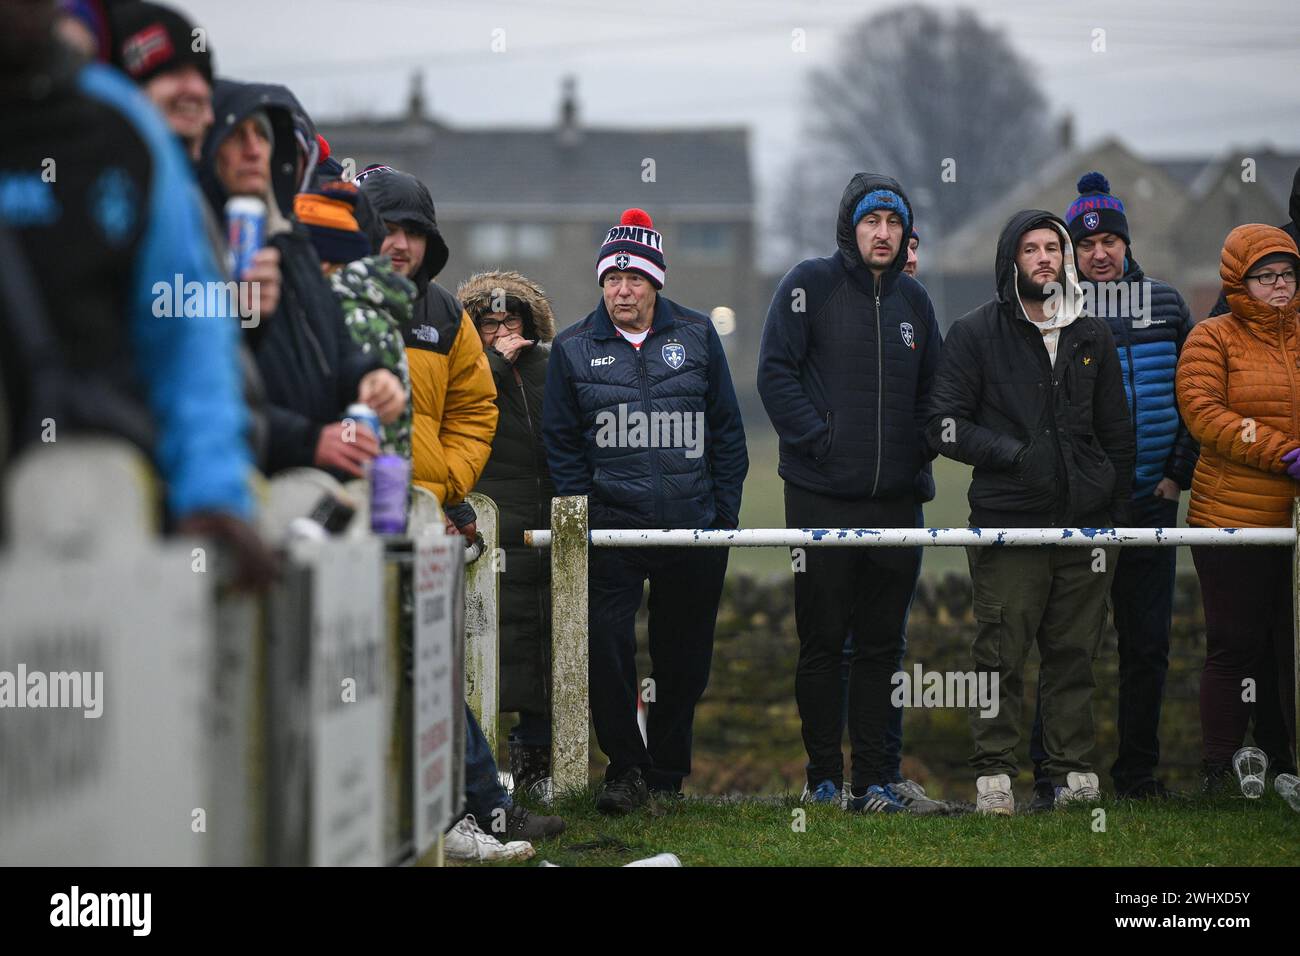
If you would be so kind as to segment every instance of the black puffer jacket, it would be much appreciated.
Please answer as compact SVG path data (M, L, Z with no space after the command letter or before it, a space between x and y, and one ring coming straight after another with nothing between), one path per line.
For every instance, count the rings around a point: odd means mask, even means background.
M1033 228L1054 227L1062 237L1067 283L1076 287L1073 252L1064 222L1047 211L1029 210L1015 214L999 236L996 260L997 297L958 320L948 334L930 400L928 438L935 451L975 467L968 494L972 526L1043 527L1099 527L1125 523L1133 475L1135 444L1116 346L1105 320L1082 315L1060 330L1055 367L1051 365L1040 331L1025 317L1017 289L1015 250L1021 236Z
M281 294L276 312L245 332L265 386L269 431L265 473L271 475L291 467L311 466L322 426L340 419L347 405L355 400L361 377L382 366L377 356L366 356L347 332L339 304L321 273L319 259L311 242L301 227L294 226L270 236L267 244L281 251ZM255 109L266 112L276 138L271 159L272 192L282 218L291 215L297 147L293 137L292 102L278 88L223 80L215 84L213 108L217 119L204 144L200 175L215 215L222 218L227 194L216 177L215 158L219 143Z
M886 176L858 173L843 193L837 224L837 253L800 262L782 280L769 307L758 362L758 390L779 438L779 475L792 484L836 498L914 496L919 503L935 497L929 464L932 457L924 439L924 411L942 342L933 307L923 286L904 273L910 228L905 231L897 257L878 281L860 257L852 217L856 205L870 190L889 189L907 200L898 182Z
M493 500L499 508L499 540L507 561L500 579L500 710L546 713L549 708L551 624L549 550L527 547L523 539L524 530L549 527L553 487L542 439L542 413L545 379L555 330L552 309L542 288L515 272L491 272L474 275L457 289L456 295L468 313L475 318L493 311L493 300L499 289L506 294L509 311L524 313L522 336L538 344L520 351L511 365L492 347L486 350L496 388L496 403L500 412L490 457L475 489Z

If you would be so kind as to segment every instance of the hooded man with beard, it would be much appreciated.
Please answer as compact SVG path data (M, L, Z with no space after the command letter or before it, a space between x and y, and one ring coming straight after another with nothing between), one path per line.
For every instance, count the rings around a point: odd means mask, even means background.
M999 237L996 260L997 297L955 322L945 342L932 393L928 429L930 445L944 455L975 467L968 493L971 527L1102 527L1124 524L1133 475L1135 444L1117 351L1107 322L1080 313L1071 239L1063 221L1045 210L1025 210L1012 217ZM1056 805L1099 800L1098 778L1090 763L1095 737L1091 711L1094 683L1092 663L1099 649L1116 549L1069 547L971 547L968 551L978 632L971 651L977 669L997 675L999 693L995 712L971 710L979 812L1011 815L1025 660L1035 640L1040 650L1044 769L1054 785Z
M379 252L391 258L395 270L412 281L418 289L411 321L404 334L410 373L413 410L412 482L435 495L454 529L472 539L476 532L476 515L464 497L473 489L488 461L499 414L495 401L497 389L475 325L452 294L433 280L445 266L451 253L437 226L433 200L424 184L408 173L378 164L367 167L355 180L387 231Z

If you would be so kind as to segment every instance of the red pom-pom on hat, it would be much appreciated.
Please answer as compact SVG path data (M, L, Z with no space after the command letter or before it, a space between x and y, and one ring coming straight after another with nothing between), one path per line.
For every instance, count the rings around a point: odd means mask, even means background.
M643 227L653 229L653 225L652 220L648 213L641 209L633 207L624 211L620 220L620 225L630 225Z
M330 147L327 141L319 132L316 137L319 148L319 161L325 161L330 155Z

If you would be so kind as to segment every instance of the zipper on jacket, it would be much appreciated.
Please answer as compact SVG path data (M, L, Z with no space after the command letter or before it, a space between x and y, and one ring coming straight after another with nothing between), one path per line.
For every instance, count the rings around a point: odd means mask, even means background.
M877 384L878 388L876 442L876 465L872 491L872 496L876 496L881 468L882 446L883 366L883 341L881 325L880 304L880 290L881 276L875 276L875 317L876 325L878 366L877 371Z
M656 521L661 528L665 525L663 510L662 491L660 483L657 450L653 448L648 448L650 463ZM651 414L651 402L647 371L644 358L644 349L649 340L649 336L642 342L642 348L636 349L630 342L626 343L635 349L645 414L648 422Z

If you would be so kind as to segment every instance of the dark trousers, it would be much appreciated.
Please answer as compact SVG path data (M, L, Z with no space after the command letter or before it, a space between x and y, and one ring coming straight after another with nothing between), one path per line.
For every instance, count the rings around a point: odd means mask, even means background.
M1111 590L1111 600L1118 639L1119 678L1117 727L1118 753L1110 772L1117 793L1124 793L1154 779L1160 756L1158 732L1168 667L1172 607L1177 555L1175 547L1127 547L1119 549ZM1148 496L1132 501L1132 526L1169 528L1177 526L1178 500ZM1043 764L1046 756L1042 742L1041 681L1029 748L1037 782L1047 779Z
M843 784L842 737L845 688L840 673L846 638L853 633L853 654L847 691L848 722L852 756L851 784L857 792L890 780L884 738L895 709L891 706L892 675L897 671L904 643L904 628L921 563L921 548L811 546L794 552L796 624L800 645L796 674L796 696L805 748L808 754L807 778L811 787L829 778L837 785ZM898 499L835 499L785 483L786 525L795 528L916 526L916 503L910 496Z
M903 708L892 708L884 736L885 761L883 768L885 781L891 783L900 782L904 779L901 773L901 757L903 745ZM844 644L842 669L843 701L841 716L842 727L849 723L848 699L853 657L853 635L851 631ZM902 671L906 649L906 628L911 605L909 600L908 610L904 615L902 641L895 671ZM924 527L923 507L917 504L915 516L915 527ZM918 561L917 566L918 579L922 564ZM913 595L916 590L913 583Z
M1192 550L1202 593L1206 627L1206 660L1202 674L1200 700L1204 760L1212 764L1227 764L1243 743L1250 719L1255 718L1255 741L1269 756L1272 767L1295 767L1294 650L1292 633L1291 550L1285 547L1220 547L1196 546ZM1243 699L1247 677L1255 681L1255 702Z
M591 551L589 574L589 698L598 744L609 759L605 780L610 780L637 766L652 789L677 790L690 771L694 710L708 683L716 619L729 552L727 548L596 548ZM650 683L644 689L637 683L635 619L647 579L649 583L648 614L648 646L651 663ZM643 741L637 721L637 698L647 699L647 735Z
M1095 736L1092 711L1094 684L1093 667L1105 620L1105 607L1118 548L1104 548L1105 571L1093 549L1084 547L968 547L977 633L971 649L977 670L999 673L999 706L995 714L986 715L972 707L970 721L976 751L970 762L979 776L1006 773L1014 780L1018 773L1015 751L1019 744L1024 664L1032 645L1037 644L1040 656L1040 699L1043 703L1043 762L1046 776L1055 785L1065 785L1069 772L1090 772Z

